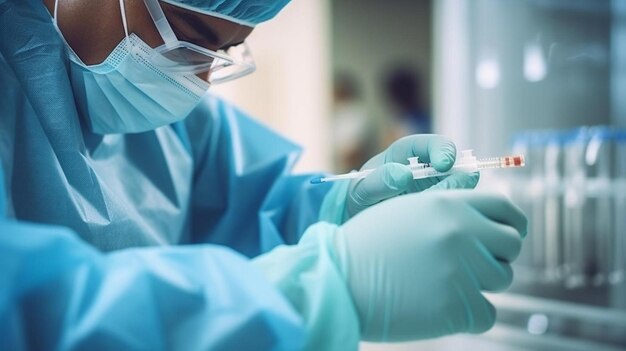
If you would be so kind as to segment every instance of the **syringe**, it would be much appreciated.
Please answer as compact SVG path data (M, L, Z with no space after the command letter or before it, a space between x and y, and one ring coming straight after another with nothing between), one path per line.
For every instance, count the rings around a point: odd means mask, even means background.
M428 163L420 163L418 157L409 158L409 167L412 171L413 179L422 179L432 177L436 177L447 176L459 172L472 173L487 169L525 167L525 161L524 155L508 156L477 159L473 154L473 150L463 150L461 154L457 159L454 165L449 171L443 172L439 172ZM328 182L364 178L374 170L368 169L362 171L311 179L311 184L318 184Z

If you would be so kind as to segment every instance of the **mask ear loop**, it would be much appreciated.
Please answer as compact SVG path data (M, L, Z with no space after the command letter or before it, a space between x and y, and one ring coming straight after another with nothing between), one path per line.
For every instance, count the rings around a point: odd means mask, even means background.
M55 0L54 4L53 17L53 22L55 26L56 27L58 28L57 16L58 10L58 0Z
M126 16L124 0L119 0L120 8L122 17L122 21L126 38L130 37L129 36L127 21Z
M127 50L131 55L135 55L137 54L136 50L139 50L134 41L130 38L128 29L127 18L125 8L125 1L123 0L119 0L120 11L121 11L122 22L125 34L125 38L123 39L126 43L125 44L127 48Z

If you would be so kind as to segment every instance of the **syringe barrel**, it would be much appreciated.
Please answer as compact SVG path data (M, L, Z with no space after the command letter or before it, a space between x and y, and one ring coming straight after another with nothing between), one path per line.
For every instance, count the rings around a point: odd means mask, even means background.
M507 168L524 167L525 165L525 159L523 155L518 155L514 156L509 156L478 159L478 168L481 169Z
M453 166L449 171L445 172L440 172L435 169L431 167L421 169L417 169L413 170L413 179L422 179L426 178L435 177L447 176L458 172L471 173L478 171L478 164L473 162Z

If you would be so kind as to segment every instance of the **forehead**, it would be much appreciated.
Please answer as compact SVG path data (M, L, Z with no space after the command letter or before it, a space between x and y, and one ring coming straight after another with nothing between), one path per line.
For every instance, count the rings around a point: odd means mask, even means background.
M182 40L193 42L195 44L214 49L218 49L223 48L243 42L253 30L253 27L243 25L224 19L200 13L164 2L160 2L166 16L176 35Z

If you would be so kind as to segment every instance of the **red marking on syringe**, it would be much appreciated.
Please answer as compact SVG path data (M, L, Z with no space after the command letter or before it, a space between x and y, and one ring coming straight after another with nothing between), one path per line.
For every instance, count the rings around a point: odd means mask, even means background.
M502 157L502 166L505 167L523 167L525 164L524 156L523 155L519 155L517 156L510 156Z

